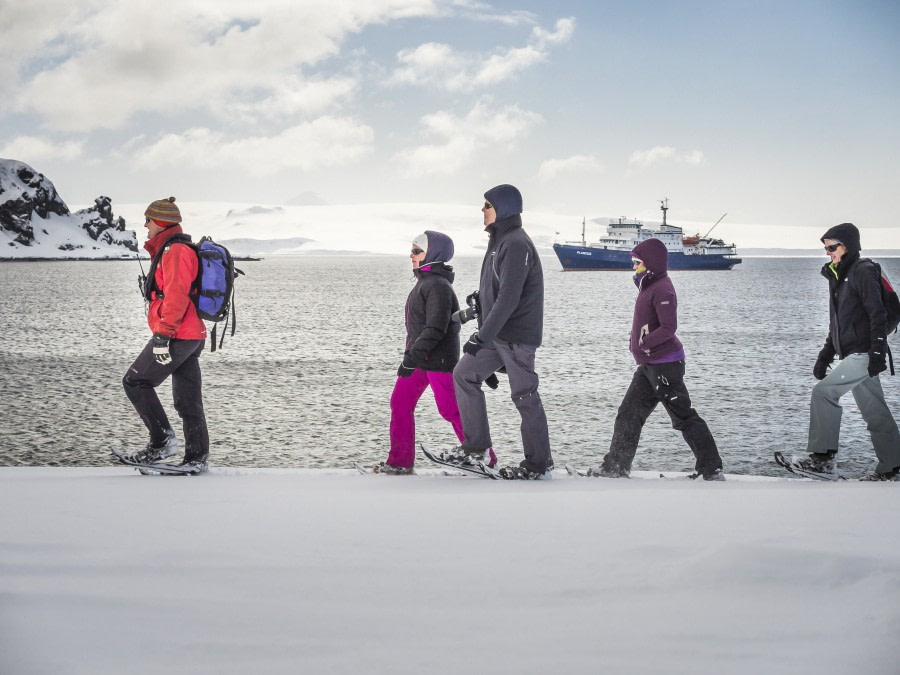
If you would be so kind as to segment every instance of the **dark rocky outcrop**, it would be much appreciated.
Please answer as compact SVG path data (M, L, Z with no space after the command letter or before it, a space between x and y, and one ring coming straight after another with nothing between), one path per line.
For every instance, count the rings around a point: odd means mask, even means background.
M113 247L119 247L135 253L138 249L135 232L125 229L125 219L113 216L110 197L103 196L96 198L94 206L71 213L50 180L27 164L16 160L0 159L0 229L11 236L10 246L33 247L41 238L40 233L47 234L47 226L39 221L50 219L53 215L68 218L67 227L82 228L93 241ZM83 247L66 241L58 244L57 248L64 251ZM37 228L38 236L34 236Z
M105 196L96 197L94 206L75 212L74 216L81 216L81 227L89 234L92 239L112 245L122 246L134 252L138 250L136 237L133 231L126 230L124 217L115 217L112 212L111 199Z
M34 242L34 232L31 220L34 213L45 220L51 212L60 215L69 215L69 209L59 196L52 182L42 174L36 172L29 166L21 162L0 159L0 227L15 234L14 241L20 244L28 246Z

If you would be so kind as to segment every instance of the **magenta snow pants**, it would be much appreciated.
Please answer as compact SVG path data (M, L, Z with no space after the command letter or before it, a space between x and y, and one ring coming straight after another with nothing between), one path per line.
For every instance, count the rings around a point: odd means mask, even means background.
M464 440L461 421L456 399L452 372L432 372L416 368L410 377L402 378L398 377L390 400L391 410L390 435L391 449L386 463L398 467L413 467L415 459L415 426L414 411L419 400L427 387L431 386L440 415L451 424L460 442Z

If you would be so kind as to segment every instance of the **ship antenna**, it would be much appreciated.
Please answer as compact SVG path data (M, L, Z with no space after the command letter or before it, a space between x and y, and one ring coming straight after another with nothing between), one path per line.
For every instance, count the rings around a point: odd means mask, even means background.
M704 239L707 238L714 228L727 216L727 212L721 216L705 235L703 237Z
M667 204L668 200L666 197L664 200L660 200L661 205L661 209L663 213L662 225L666 227L666 213L669 208Z

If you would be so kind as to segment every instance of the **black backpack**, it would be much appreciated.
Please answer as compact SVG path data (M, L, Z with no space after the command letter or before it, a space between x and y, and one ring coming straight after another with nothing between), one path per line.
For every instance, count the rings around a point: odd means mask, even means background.
M887 314L886 327L887 327L886 334L896 333L900 324L900 298L895 287L883 270L880 264L867 258L861 258L858 263L867 262L874 266L881 282L881 298ZM890 374L894 375L894 368L892 356L889 345L886 345L888 355L890 363Z
M191 296L200 318L217 323L224 320L225 324L218 348L222 346L228 326L230 309L233 336L236 330L236 311L234 301L234 280L245 273L234 266L233 258L227 248L204 236L198 243L194 244L189 235L177 234L170 238L165 245L153 258L145 281L142 285L146 301L163 297L156 286L155 272L162 254L170 244L179 243L189 246L195 251L198 257L198 273L193 283ZM217 325L214 325L211 336L211 352L217 351L216 334Z

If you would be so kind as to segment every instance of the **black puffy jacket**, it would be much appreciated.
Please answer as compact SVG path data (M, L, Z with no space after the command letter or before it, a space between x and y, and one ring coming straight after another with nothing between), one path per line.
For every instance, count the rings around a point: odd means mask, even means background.
M459 360L460 344L459 340L460 324L451 322L450 316L460 308L452 285L455 274L450 266L439 263L430 265L428 271L414 270L418 281L407 298L405 317L407 332L406 349L416 367L428 371L451 372Z

